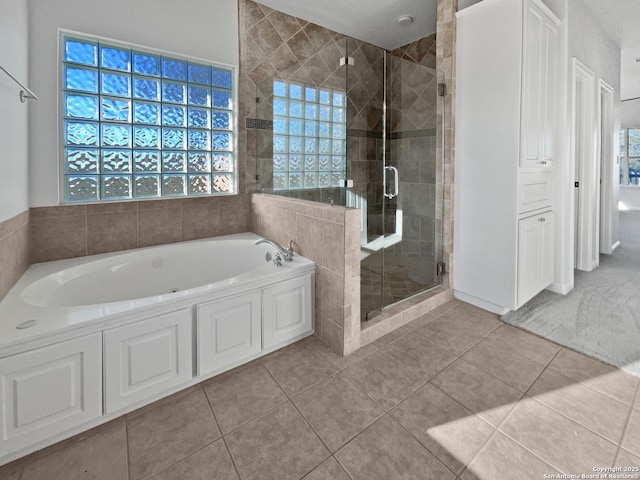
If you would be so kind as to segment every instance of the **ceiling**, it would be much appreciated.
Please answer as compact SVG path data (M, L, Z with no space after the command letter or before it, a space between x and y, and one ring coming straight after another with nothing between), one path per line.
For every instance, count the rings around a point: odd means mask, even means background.
M436 31L436 0L321 0L256 0L261 4L303 19L383 48L389 50L405 45ZM413 22L408 25L399 25L395 19L403 15L413 16Z
M621 99L627 99L640 97L640 60L640 46L640 0L583 0L584 2L613 40L621 46Z
M386 49L391 50L404 45L435 32L436 28L436 0L256 0L267 6ZM621 94L623 98L640 97L640 61L636 62L636 58L640 59L640 0L582 0L593 13L610 36L621 46L622 76ZM395 19L403 15L413 16L413 22L408 25L399 25ZM460 10L482 0L458 0Z

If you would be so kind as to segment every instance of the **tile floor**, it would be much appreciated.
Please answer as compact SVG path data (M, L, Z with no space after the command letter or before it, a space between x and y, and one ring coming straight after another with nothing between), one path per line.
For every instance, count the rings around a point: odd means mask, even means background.
M136 411L100 427L0 468L0 480L93 480L332 479L532 480L559 473L570 475L593 474L594 467L640 466L640 397L637 378L500 322L497 317L455 300L347 357L334 356L318 339L311 338Z

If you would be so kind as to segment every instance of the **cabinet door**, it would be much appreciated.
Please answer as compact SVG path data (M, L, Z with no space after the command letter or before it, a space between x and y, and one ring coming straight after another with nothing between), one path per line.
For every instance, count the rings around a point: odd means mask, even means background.
M192 322L190 309L186 308L181 310L161 315L129 325L105 331L103 335L105 355L105 404L107 413L111 413L131 405L142 402L146 399L187 382L192 379Z
M544 106L543 85L543 30L544 22L542 12L532 2L526 2L523 41L523 74L522 97L521 152L520 167L539 167L542 161L541 138L543 127L543 110Z
M0 439L0 457L52 437L102 416L102 347L100 333L91 335L26 352L0 360L0 427L2 435Z
M263 289L263 348L267 349L285 345L313 331L312 318L312 305L311 300L312 276L308 275L279 283L279 284Z
M542 154L543 166L551 166L556 159L556 152L558 116L559 112L557 107L559 98L558 94L557 70L558 58L558 31L556 26L550 19L545 19L543 30L542 48L543 54L542 62L543 72L543 97L544 107L542 131Z
M539 264L541 252L540 237L540 215L535 215L519 221L518 230L518 263L517 268L518 272L517 277L518 281L517 290L517 307L521 306L539 292Z
M262 351L261 332L261 299L259 291L253 291L239 296L199 305L197 309L197 368L199 376L224 371L229 367L238 364L243 360L255 356Z
M547 212L541 215L542 221L540 225L540 243L541 247L539 267L540 271L540 291L553 283L554 275L554 216L553 212Z

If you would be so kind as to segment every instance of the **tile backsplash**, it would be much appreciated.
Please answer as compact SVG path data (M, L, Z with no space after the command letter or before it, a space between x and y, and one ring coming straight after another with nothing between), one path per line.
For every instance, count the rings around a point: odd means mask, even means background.
M35 263L109 252L216 236L247 231L250 223L249 195L230 196L113 203L90 205L72 205L52 207L32 208L30 214L30 262Z
M12 287L19 279L29 266L29 211L25 211L1 223L0 224L0 301L5 296Z

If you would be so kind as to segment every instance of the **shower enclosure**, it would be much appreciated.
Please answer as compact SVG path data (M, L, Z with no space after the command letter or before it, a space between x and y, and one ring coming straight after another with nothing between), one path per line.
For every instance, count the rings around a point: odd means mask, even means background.
M442 183L442 108L438 90L438 73L435 69L435 34L389 52L353 38L336 36L304 61L295 61L256 84L256 119L264 124L250 126L255 131L256 190L281 195L359 208L361 213L361 315L363 320L369 319L384 308L440 285L438 267L441 261L443 188Z
M438 73L435 69L435 36L429 36L393 51L385 51L364 43L350 40L348 56L354 60L347 70L349 107L348 154L348 174L354 181L354 187L347 190L347 206L361 208L361 314L363 321L371 318L379 310L440 285L443 192L442 183L442 109L438 83Z

